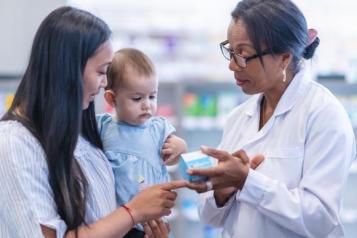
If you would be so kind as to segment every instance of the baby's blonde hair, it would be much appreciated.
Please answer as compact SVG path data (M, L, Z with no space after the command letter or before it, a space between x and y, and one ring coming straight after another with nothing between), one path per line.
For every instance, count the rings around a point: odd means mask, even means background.
M108 82L105 90L116 90L124 82L128 67L130 67L139 73L139 75L147 76L151 76L155 75L155 69L153 64L149 57L139 50L132 48L123 48L123 49L116 51L112 62L108 68L107 74L107 78Z

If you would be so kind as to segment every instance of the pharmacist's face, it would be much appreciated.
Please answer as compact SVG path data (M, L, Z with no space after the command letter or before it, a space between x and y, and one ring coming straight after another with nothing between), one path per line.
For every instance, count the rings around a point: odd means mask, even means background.
M94 101L95 96L100 92L100 89L105 87L107 83L107 79L106 72L109 65L113 57L113 51L112 46L110 41L107 41L100 46L97 50L95 54L87 61L84 71L83 78L83 109L87 109L90 102Z
M281 65L281 57L277 55L265 54L262 58L264 66L258 57L248 61L245 68L240 67L233 59L230 60L229 65L229 69L234 72L234 77L238 86L241 87L242 91L248 94L262 93L280 88L283 82L281 76L282 72ZM229 43L229 48L235 52L246 58L257 54L257 53L247 33L245 25L241 20L236 21L232 20L229 26L227 36ZM266 50L264 44L262 47L262 51Z
M157 103L158 79L154 76L147 76L141 75L130 67L129 66L126 70L124 77L124 81L120 87L116 90L115 101L115 105L117 116L119 120L133 125L140 125L144 123L152 116L156 114Z

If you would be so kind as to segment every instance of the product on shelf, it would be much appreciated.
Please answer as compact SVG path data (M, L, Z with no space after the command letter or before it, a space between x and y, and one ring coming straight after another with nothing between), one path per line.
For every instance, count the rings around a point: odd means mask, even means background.
M5 108L7 111L10 107L12 103L14 98L14 94L7 94L5 100Z
M0 92L0 116L2 116L10 107L13 101L14 95L15 94L11 93L5 92L7 93Z
M4 103L5 99L4 98L4 94L0 92L0 116L5 110L4 104L6 103Z
M198 95L194 93L186 93L183 97L183 112L185 116L198 116L199 108L199 104Z

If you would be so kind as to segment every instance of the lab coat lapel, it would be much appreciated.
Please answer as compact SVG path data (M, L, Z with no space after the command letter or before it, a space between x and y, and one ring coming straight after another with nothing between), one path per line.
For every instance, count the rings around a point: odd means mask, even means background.
M247 142L241 147L245 150L249 150L250 147L254 146L262 139L266 136L271 129L274 123L274 114L268 121L261 130L259 130L260 110L260 105L262 98L262 94L261 94L256 98L254 103L252 103L252 108L249 108L246 112L246 116L251 118L247 119L252 121L251 130L249 130L253 133L249 133L248 137L245 141Z
M260 108L261 101L263 95L261 94L253 99L250 103L252 104L247 107L246 116L251 117L250 120L253 120L253 125L256 129L256 133L251 133L252 138L249 138L246 142L242 147L243 149L248 150L256 145L267 136L272 129L277 117L282 116L290 111L296 103L303 95L306 91L306 87L308 83L309 77L303 68L299 73L297 73L284 93L279 101L277 106L272 116L264 126L261 130L259 130Z

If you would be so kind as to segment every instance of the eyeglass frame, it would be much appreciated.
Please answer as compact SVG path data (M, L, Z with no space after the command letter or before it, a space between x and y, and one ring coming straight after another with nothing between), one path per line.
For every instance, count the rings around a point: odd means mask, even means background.
M247 57L245 57L240 54L239 54L228 48L226 46L229 42L227 39L219 44L220 46L221 52L225 59L230 60L233 58L235 62L238 66L242 68L246 68L248 62L254 59L271 53L268 53L270 52L264 51L259 54L255 54L251 56ZM244 60L245 65L241 65L238 61L236 57L238 57L243 60ZM225 51L227 51L229 54L229 58L227 58L224 52Z

